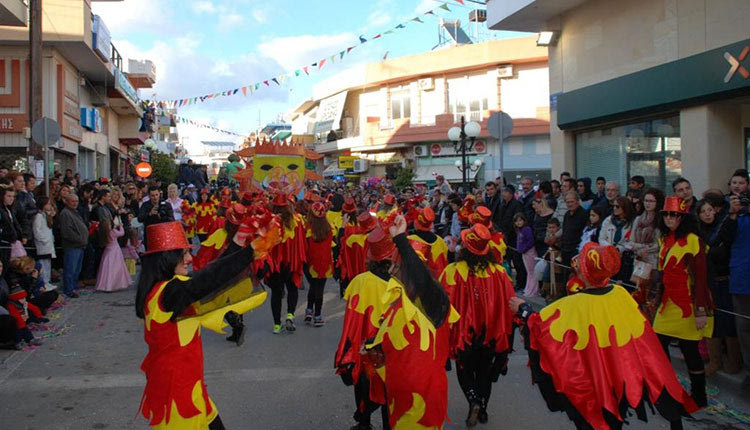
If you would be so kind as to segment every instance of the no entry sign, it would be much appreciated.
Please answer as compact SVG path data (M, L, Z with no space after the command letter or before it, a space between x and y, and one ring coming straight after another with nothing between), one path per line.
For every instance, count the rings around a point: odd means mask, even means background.
M147 162L142 162L138 164L137 164L135 169L136 175L142 178L146 178L150 176L152 173L152 166Z

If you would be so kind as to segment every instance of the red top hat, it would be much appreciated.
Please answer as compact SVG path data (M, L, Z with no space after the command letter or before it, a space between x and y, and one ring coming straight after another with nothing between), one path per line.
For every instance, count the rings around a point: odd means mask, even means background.
M316 202L311 205L310 213L315 217L320 218L324 218L326 215L327 210L325 205L321 202Z
M662 213L667 212L675 212L683 214L689 214L688 206L686 201L679 197L673 196L669 196L671 197L666 197L663 208L661 211Z
M367 255L368 260L378 261L390 259L396 251L396 247L389 233L383 229L378 225L367 237L368 250Z
M432 208L427 207L422 210L418 211L418 215L414 223L414 229L422 231L431 231L435 217L435 214Z
M146 231L148 249L144 254L150 254L158 252L168 251L180 249L188 249L193 248L188 242L184 231L182 225L179 221L174 221L162 223L154 224L147 226Z
M272 205L275 206L287 206L289 202L288 198L283 193L279 193L274 196L274 197L272 201Z
M392 194L389 193L385 195L384 200L384 204L391 206L395 205L396 201L395 196Z
M226 221L234 225L240 225L248 212L246 206L239 203L235 203L226 211Z
M608 282L611 276L617 273L620 269L621 263L619 253L616 248L610 245L604 246L600 246L593 242L588 242L583 247L578 255L573 259L577 260L573 266L577 266L577 270L585 282L594 287L604 287Z
M468 229L464 229L461 233L461 239L464 246L472 253L478 255L486 255L489 251L489 242L492 236L488 228L482 224L476 224Z
M375 218L367 211L365 211L358 216L358 222L361 230L365 232L371 232L376 226L377 222Z
M492 213L488 207L484 206L478 206L469 218L470 225L481 224L488 228L492 228L491 216L492 218Z
M347 197L345 200L344 204L342 206L342 212L347 213L356 213L357 209L357 207L355 201L352 197Z

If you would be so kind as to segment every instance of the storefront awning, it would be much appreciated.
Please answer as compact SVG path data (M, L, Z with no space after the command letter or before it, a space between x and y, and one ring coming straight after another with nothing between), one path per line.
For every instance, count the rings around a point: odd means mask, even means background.
M416 172L416 177L412 182L416 184L422 184L430 181L434 181L436 176L443 175L448 182L461 182L463 177L462 173L456 166L451 164L452 165L434 165L417 167ZM466 178L470 181L473 181L476 175L477 171L469 171Z
M325 177L330 177L344 175L346 169L342 169L338 167L338 162L333 162L324 170L323 175Z

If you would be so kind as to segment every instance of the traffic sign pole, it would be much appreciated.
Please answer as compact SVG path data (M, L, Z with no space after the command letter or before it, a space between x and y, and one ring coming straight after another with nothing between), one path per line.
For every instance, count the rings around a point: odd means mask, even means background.
M45 140L44 151L44 175L46 195L50 198L49 179L49 144ZM43 124L43 133L46 138L47 135L47 124L46 120Z

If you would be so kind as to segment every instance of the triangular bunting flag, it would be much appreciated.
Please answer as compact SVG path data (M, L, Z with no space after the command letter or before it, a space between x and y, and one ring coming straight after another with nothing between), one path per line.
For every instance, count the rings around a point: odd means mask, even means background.
M371 39L375 40L373 39L377 39L383 36L382 35L382 34L379 34L375 36Z
M262 82L267 86L270 86L270 84L268 80L266 80Z
M278 76L280 77L278 78L281 83L282 84L283 84L286 78L286 75L280 75L282 76Z
M416 17L411 20L412 21L420 23L424 23L423 22L419 17Z
M318 68L321 69L324 65L326 61L326 59L321 59L323 60L320 60L318 64L319 64Z
M243 96L247 96L247 86L243 86L241 89L243 94Z
M361 34L359 37L360 43L362 43L362 44L367 42L367 38L366 40Z
M439 8L447 11L451 11L451 10L448 6L447 4L443 4L439 6Z
M465 5L464 0L454 0L457 2L461 4L461 5Z
M295 70L294 74L296 75L294 76L299 76L300 74L300 70L298 69L299 70Z
M303 69L307 76L308 74L309 76L308 67L308 66L304 66Z
M330 62L333 63L335 62L335 55L333 55L329 57Z
M258 90L260 86L260 83L256 83L255 86L255 90Z
M403 24L398 24L395 28L397 29L401 29L405 28L405 25Z
M391 34L395 32L392 30L388 30L383 33L384 34Z
M343 55L344 56L346 51L343 50L339 52L340 59L343 59Z
M425 12L424 16L425 15L435 15L433 11L434 10L432 10Z
M280 83L277 78L272 78L272 81L276 83L278 85L280 85Z
M356 47L352 46L350 48L349 46L346 50L346 52L347 54L351 52L351 50L352 50Z

